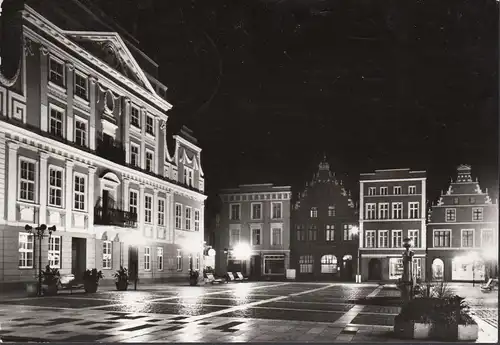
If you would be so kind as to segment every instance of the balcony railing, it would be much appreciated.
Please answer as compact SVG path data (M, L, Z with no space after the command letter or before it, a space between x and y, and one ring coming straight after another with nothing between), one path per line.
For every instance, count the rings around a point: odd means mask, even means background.
M124 147L121 142L113 139L113 138L101 133L99 133L97 141L97 147L96 152L98 156L108 159L116 163L123 165L125 164L125 151Z
M135 228L137 224L137 214L130 212L117 209L113 208L107 208L105 211L102 207L98 206L94 208L94 224L99 225L109 225L130 228Z

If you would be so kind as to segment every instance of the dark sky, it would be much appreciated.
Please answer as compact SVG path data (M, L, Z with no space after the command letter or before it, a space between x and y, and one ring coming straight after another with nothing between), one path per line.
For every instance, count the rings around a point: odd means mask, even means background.
M473 164L473 173L481 179L483 188L498 186L498 3L494 1L456 1L280 0L141 0L100 0L102 8L139 37L143 50L159 62L161 80L169 87L168 99L174 106L170 114L173 130L184 124L192 128L200 142L208 192L212 195L217 189L244 183L270 182L293 185L297 192L311 176L324 152L328 155L333 170L346 177L347 185L356 193L359 173L376 169L409 167L429 171L430 199L434 199L441 189L445 189L458 164Z

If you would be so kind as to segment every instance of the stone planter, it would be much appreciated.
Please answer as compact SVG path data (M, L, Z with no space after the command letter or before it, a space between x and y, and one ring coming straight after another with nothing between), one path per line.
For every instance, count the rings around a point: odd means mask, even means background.
M458 324L458 340L463 341L475 341L479 338L478 337L479 328L477 324L463 325Z
M98 288L98 283L93 281L84 281L84 289L86 293L96 293Z
M49 285L42 285L42 288L44 296L53 296L57 295L58 291L58 286L55 284L51 284Z
M448 325L432 323L424 323L402 320L396 316L394 329L395 335L403 339L417 339L422 340L427 339L449 341L465 340L466 341L475 341L478 337L478 324L462 325Z
M118 291L126 291L128 288L128 281L122 280L118 280L120 281L115 282L115 285Z
M36 282L31 282L26 284L26 290L27 294L29 297L33 297L38 295L38 283Z

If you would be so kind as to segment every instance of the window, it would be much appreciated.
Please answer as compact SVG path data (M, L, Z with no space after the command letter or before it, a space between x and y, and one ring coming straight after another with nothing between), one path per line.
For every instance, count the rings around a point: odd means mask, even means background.
M132 144L130 144L130 163L131 165L136 167L140 166L140 153L139 155L140 150L139 146Z
M398 248L402 247L402 230L392 230L392 247L394 248Z
M312 255L304 255L299 257L299 269L300 273L312 273L313 271L313 269L314 259Z
M483 219L483 208L481 207L475 207L477 208L473 208L472 213L472 217L473 221L482 221Z
M148 195L145 195L145 199L144 210L145 211L144 216L145 216L144 219L145 223L151 224L152 222L152 196Z
M185 230L191 230L191 224L192 212L192 208L187 206L186 205L185 212Z
M419 212L419 202L409 202L409 213L408 218L411 219L416 219L420 217Z
M389 203L379 203L379 219L389 219Z
M315 226L313 227L311 227L308 231L308 240L311 241L316 241L317 239L317 230Z
M456 220L456 209L452 208L448 208L445 210L446 214L446 222L455 222Z
M494 240L493 231L492 229L481 229L481 246L484 248L492 247L496 247Z
M375 248L375 230L368 230L367 229L366 234L365 243L366 241L365 247L368 248Z
M369 196L373 196L376 195L376 187L369 187L368 190L368 194Z
M450 247L451 245L451 230L434 230L433 237L434 237L433 246L436 247Z
M175 207L175 228L177 229L181 229L182 227L182 205L180 204L176 204Z
M138 206L138 193L135 191L130 190L129 195L129 212L133 214L137 214Z
M354 235L351 230L353 226L350 224L343 224L343 237L344 241L353 240Z
M273 202L272 205L272 219L281 219L282 217L282 203L280 202Z
M385 248L389 247L389 231L387 230L379 230L378 233L378 247L381 248Z
M80 146L85 147L86 147L87 139L87 126L86 122L78 119L76 119L75 124L75 143Z
M151 270L151 248L149 247L144 247L144 270L147 271Z
M465 248L465 247L470 248L474 247L474 229L462 229L461 232L461 246Z
M240 220L240 204L231 204L230 207L230 220Z
M239 243L240 241L240 229L231 229L230 236L230 246L233 247Z
M112 242L110 241L103 241L103 260L102 265L103 269L112 269Z
M271 245L278 246L282 245L282 229L280 228L272 228L271 241Z
M336 214L336 209L335 205L332 205L328 207L328 216L331 217L335 216Z
M453 199L453 203L456 205L460 204L459 203L459 198L458 197L454 197Z
M389 258L389 279L397 279L402 277L404 268L403 263L403 259L401 258Z
M261 245L261 229L259 228L252 228L251 233L252 241L252 245L259 246L257 245Z
M388 195L388 187L380 187L380 195Z
M62 185L63 179L63 168L51 167L49 169L49 197L48 204L51 206L62 207L63 183Z
M154 136L154 119L150 116L146 116L146 133L151 135Z
M146 155L145 153L146 159L146 171L151 172L153 172L153 165L154 167L153 158L153 152L146 150Z
M251 219L256 220L261 219L262 213L261 215L262 208L262 204L260 203L252 203L251 206Z
M183 267L182 263L182 253L180 249L177 249L177 256L176 267L177 271L182 271Z
M19 268L33 268L33 255L34 257L33 248L33 235L26 233L19 233L19 250L18 248L19 256Z
M163 269L163 247L157 247L157 269L160 271L164 270Z
M400 202L394 202L396 203L392 203L392 218L395 219L401 219L402 217L402 203Z
M75 95L85 100L87 100L87 92L88 88L87 87L88 83L87 82L87 78L82 74L78 72L75 72L74 77L75 79L74 88Z
M402 187L400 186L394 186L393 189L393 193L394 195L398 195L402 194Z
M19 193L19 200L34 202L35 200L35 179L36 173L35 166L35 162L30 160L24 159L20 159Z
M334 225L326 225L325 236L326 234L326 241L334 241Z
M164 226L165 224L165 199L158 199L158 217L157 222L158 226Z
M200 231L200 212L199 210L195 210L194 215L194 221L195 231Z
M369 203L367 204L366 205L366 214L365 219L369 220L373 220L376 219L376 204L374 203Z
M194 182L193 181L193 171L192 169L185 166L184 167L184 184L188 185L189 186L193 186Z
M200 270L200 255L198 252L196 255L195 270Z
M470 197L469 200L470 205L471 204L475 204L476 202L476 198L474 197Z
M74 180L74 209L77 210L85 210L85 183L86 177L82 175L76 174L75 173Z
M336 256L332 255L323 255L321 258L321 273L329 274L333 274L337 273L337 260Z
M49 60L49 81L57 85L64 87L65 83L65 68L64 63L59 61L52 57L50 57Z
M140 128L140 116L139 109L135 107L132 106L131 111L131 118L130 120L132 125L136 126L136 127Z
M416 186L409 186L408 189L408 194L412 195L416 194Z
M297 228L297 241L305 241L306 239L306 231L303 229L299 228L298 230Z
M317 209L316 207L312 207L310 211L310 217L312 218L316 218L318 216Z
M50 236L48 240L48 262L50 267L53 268L61 268L61 237L59 236Z
M49 126L50 134L63 138L63 111L54 107L55 106L50 106L50 111Z
M419 230L408 230L408 238L412 241L413 245L413 247L417 248L420 246L419 239Z

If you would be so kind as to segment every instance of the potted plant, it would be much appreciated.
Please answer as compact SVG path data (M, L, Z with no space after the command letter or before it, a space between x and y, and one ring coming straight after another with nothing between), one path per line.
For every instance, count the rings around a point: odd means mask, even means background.
M193 286L198 285L199 273L199 271L195 270L190 270L189 275L189 282L191 286Z
M97 269L95 268L91 270L87 269L84 273L83 276L84 286L85 292L90 293L95 293L97 290L99 282L99 280L103 278L103 275L101 271L97 271Z
M122 266L120 266L120 269L114 274L115 282L116 287L118 291L123 291L127 290L129 283L129 277L128 270Z
M59 282L60 282L60 274L58 268L51 268L47 264L45 271L41 271L40 274L42 277L42 290L44 293L44 295L50 296L57 295Z

